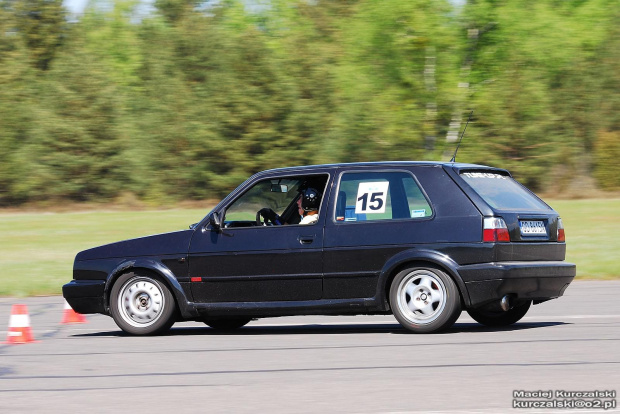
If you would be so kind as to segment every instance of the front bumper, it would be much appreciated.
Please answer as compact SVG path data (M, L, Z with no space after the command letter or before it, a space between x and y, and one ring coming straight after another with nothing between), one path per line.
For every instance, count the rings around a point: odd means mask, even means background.
M64 297L72 308L77 312L83 314L102 313L106 314L104 299L104 293L106 282L105 280L74 280L64 285L62 289Z
M470 308L476 308L501 299L504 295L509 295L518 300L527 300L542 301L562 296L565 290L575 277L576 273L576 268L575 264L559 261L550 262L503 262L479 264L462 266L458 270L465 284L470 301Z

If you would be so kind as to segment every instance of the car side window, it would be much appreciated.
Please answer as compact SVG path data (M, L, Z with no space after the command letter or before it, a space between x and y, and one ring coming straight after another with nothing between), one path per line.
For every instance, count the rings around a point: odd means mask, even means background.
M292 224L298 224L304 219L299 213L297 201L305 189L313 188L317 190L319 198L319 206L328 178L326 174L315 175L271 178L259 181L238 198L226 209L224 221L226 227L252 227L257 225L258 212L266 209L271 211L277 218L277 225ZM274 223L265 223L270 226ZM264 221L263 216L260 221Z
M413 177L407 174L403 179L403 186L406 194L410 218L425 218L430 217L434 214L428 201L424 195L420 187Z
M351 222L398 219L418 219L432 216L433 212L418 183L410 173L402 171L387 172L345 173L341 176L337 198L335 213L335 222Z
M300 180L283 179L285 180L266 180L260 181L239 198L227 209L225 219L227 221L242 222L240 221L255 222L257 211L265 207L270 208L277 212L284 210L295 196L298 188L300 184Z

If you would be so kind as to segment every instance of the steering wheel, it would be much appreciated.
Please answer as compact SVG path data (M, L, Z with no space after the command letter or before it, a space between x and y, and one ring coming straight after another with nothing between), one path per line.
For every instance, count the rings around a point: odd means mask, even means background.
M259 226L272 226L280 224L277 221L278 217L276 213L272 210L267 208L266 208L259 210L256 214L256 225ZM267 209L270 214L265 213L261 214L261 211L263 211ZM263 219L262 221L261 219L261 215Z
M266 218L264 222L262 222L261 219L260 209L256 214L256 225L259 226L265 226L267 225L267 221Z

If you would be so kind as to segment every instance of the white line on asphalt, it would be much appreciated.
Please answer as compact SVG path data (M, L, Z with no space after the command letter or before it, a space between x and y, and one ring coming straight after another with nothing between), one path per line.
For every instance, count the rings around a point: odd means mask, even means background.
M352 322L331 322L309 323L252 323L248 326L317 326L327 325L331 326L344 325L361 325L384 324L399 324L394 318L390 320L380 321L368 321L364 322L360 321ZM556 317L552 316L529 317L525 317L521 320L541 320L566 319L597 319L620 318L620 315L572 315L567 316L560 316Z
M556 318L569 319L599 319L616 318L620 318L620 315L567 315L563 316L559 316ZM554 316L533 316L529 317L525 317L521 320L548 320L554 318Z
M417 414L421 413L430 414L481 414L496 413L501 410L497 409L471 410L459 410L437 411L428 411L424 410L420 411L395 411L383 412L379 414ZM613 413L620 412L618 409L606 410L601 409L599 410L584 410L580 409L578 410L571 410L551 411L547 410L541 411L533 411L527 410L527 414L566 414L577 413L581 414L598 413Z
M393 319L388 320L358 321L325 322L311 323L287 323L251 322L249 327L277 327L281 326L290 327L335 326L358 325L378 325L389 324L398 325L397 321ZM533 321L537 320L544 321L551 321L555 319L611 319L620 318L620 315L567 315L555 317L549 316L523 317L522 321ZM89 328L71 328L71 331L101 331L101 329ZM48 333L56 330L50 330L40 331L33 329L33 332L38 333ZM0 335L6 335L8 331L0 331Z

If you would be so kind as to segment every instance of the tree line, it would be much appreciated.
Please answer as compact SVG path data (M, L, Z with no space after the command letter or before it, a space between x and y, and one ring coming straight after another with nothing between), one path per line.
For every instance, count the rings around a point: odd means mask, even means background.
M458 7L445 0L271 0L256 7L237 1L156 0L154 11L140 15L138 1L93 2L80 18L70 18L59 0L0 0L0 207L32 202L107 201L130 195L152 203L221 197L254 172L273 167L334 162L449 159L469 112L474 112L457 160L504 167L535 191L567 191L579 178L591 178L600 189L620 190L620 4L615 0L475 0Z

